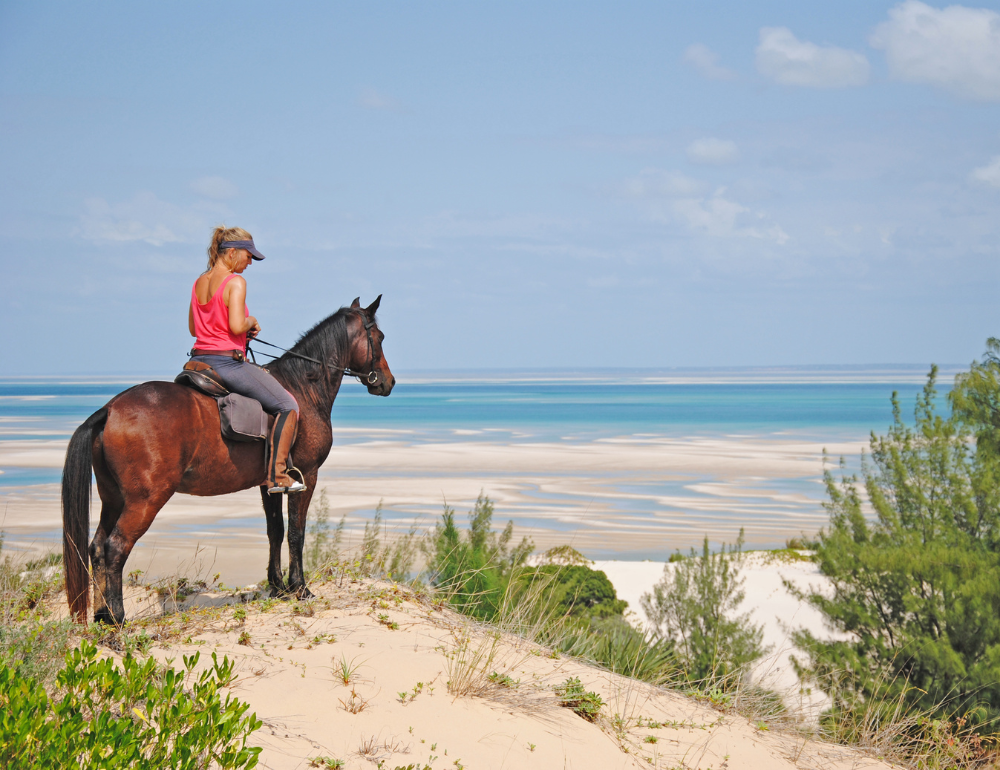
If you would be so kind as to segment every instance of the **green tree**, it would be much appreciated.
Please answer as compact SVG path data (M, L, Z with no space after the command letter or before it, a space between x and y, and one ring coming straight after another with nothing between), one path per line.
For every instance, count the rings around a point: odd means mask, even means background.
M861 479L844 475L838 483L830 472L825 472L830 528L820 534L817 554L821 570L833 583L832 595L812 594L809 600L825 614L832 627L851 636L847 641L823 641L806 631L798 631L792 638L809 656L799 669L833 697L832 718L837 718L898 702L943 716L962 714L982 721L1000 716L1000 555L997 550L998 524L997 457L986 441L976 447L967 418L940 416L935 408L937 368L933 367L917 401L913 428L904 423L897 394L892 397L894 421L885 436L871 435L871 458L862 457ZM959 392L952 401L968 414L976 414L972 391L990 383L976 367L958 379ZM984 436L996 428L985 422L979 424Z
M743 541L742 528L735 546L712 555L706 536L700 556L693 548L689 557L666 566L662 580L655 585L652 593L643 595L641 605L659 638L673 641L687 676L690 680L721 679L746 666L763 655L766 650L762 647L763 629L750 623L748 614L738 615L737 611L745 596L744 581L739 575L739 564Z

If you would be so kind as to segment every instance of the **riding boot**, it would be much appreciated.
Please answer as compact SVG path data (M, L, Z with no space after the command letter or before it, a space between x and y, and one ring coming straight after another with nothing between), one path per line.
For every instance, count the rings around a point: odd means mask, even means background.
M277 414L269 439L269 463L267 485L269 494L292 493L304 491L306 487L302 480L297 480L288 474L291 470L301 477L301 473L291 465L289 457L290 450L297 433L297 414L294 410Z

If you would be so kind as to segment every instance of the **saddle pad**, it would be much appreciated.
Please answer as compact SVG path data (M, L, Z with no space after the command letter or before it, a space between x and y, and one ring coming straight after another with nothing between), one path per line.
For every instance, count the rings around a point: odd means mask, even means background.
M224 438L236 441L251 441L267 439L268 431L268 416L258 401L233 393L217 398L221 422L221 431Z

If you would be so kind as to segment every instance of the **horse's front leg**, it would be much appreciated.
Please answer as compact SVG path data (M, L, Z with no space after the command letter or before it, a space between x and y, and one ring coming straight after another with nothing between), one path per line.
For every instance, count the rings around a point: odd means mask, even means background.
M262 485L260 489L266 520L266 526L269 543L269 558L267 570L268 581L270 588L270 595L274 597L285 596L288 592L282 576L281 561L281 553L284 537L284 524L282 510L282 495L268 495L266 485Z
M288 535L289 557L288 589L299 598L308 598L314 596L307 587L305 582L303 560L303 552L308 509L318 478L318 468L304 474L304 480L308 490L288 496Z

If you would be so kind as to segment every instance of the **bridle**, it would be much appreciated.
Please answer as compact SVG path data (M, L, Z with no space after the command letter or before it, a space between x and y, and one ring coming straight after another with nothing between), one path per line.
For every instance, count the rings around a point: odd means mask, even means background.
M372 329L376 324L374 320L370 320L363 311L357 310L367 335L369 369L367 373L355 371L349 367L339 367L327 362L297 353L257 338L248 341L246 351L255 364L254 351L250 349L251 342L258 343L280 350L289 356L324 366L336 372L343 372L344 376L355 377L363 384L372 387L379 383L381 376L376 367L382 356L376 354L373 340ZM260 353L275 359L280 357L265 353Z

